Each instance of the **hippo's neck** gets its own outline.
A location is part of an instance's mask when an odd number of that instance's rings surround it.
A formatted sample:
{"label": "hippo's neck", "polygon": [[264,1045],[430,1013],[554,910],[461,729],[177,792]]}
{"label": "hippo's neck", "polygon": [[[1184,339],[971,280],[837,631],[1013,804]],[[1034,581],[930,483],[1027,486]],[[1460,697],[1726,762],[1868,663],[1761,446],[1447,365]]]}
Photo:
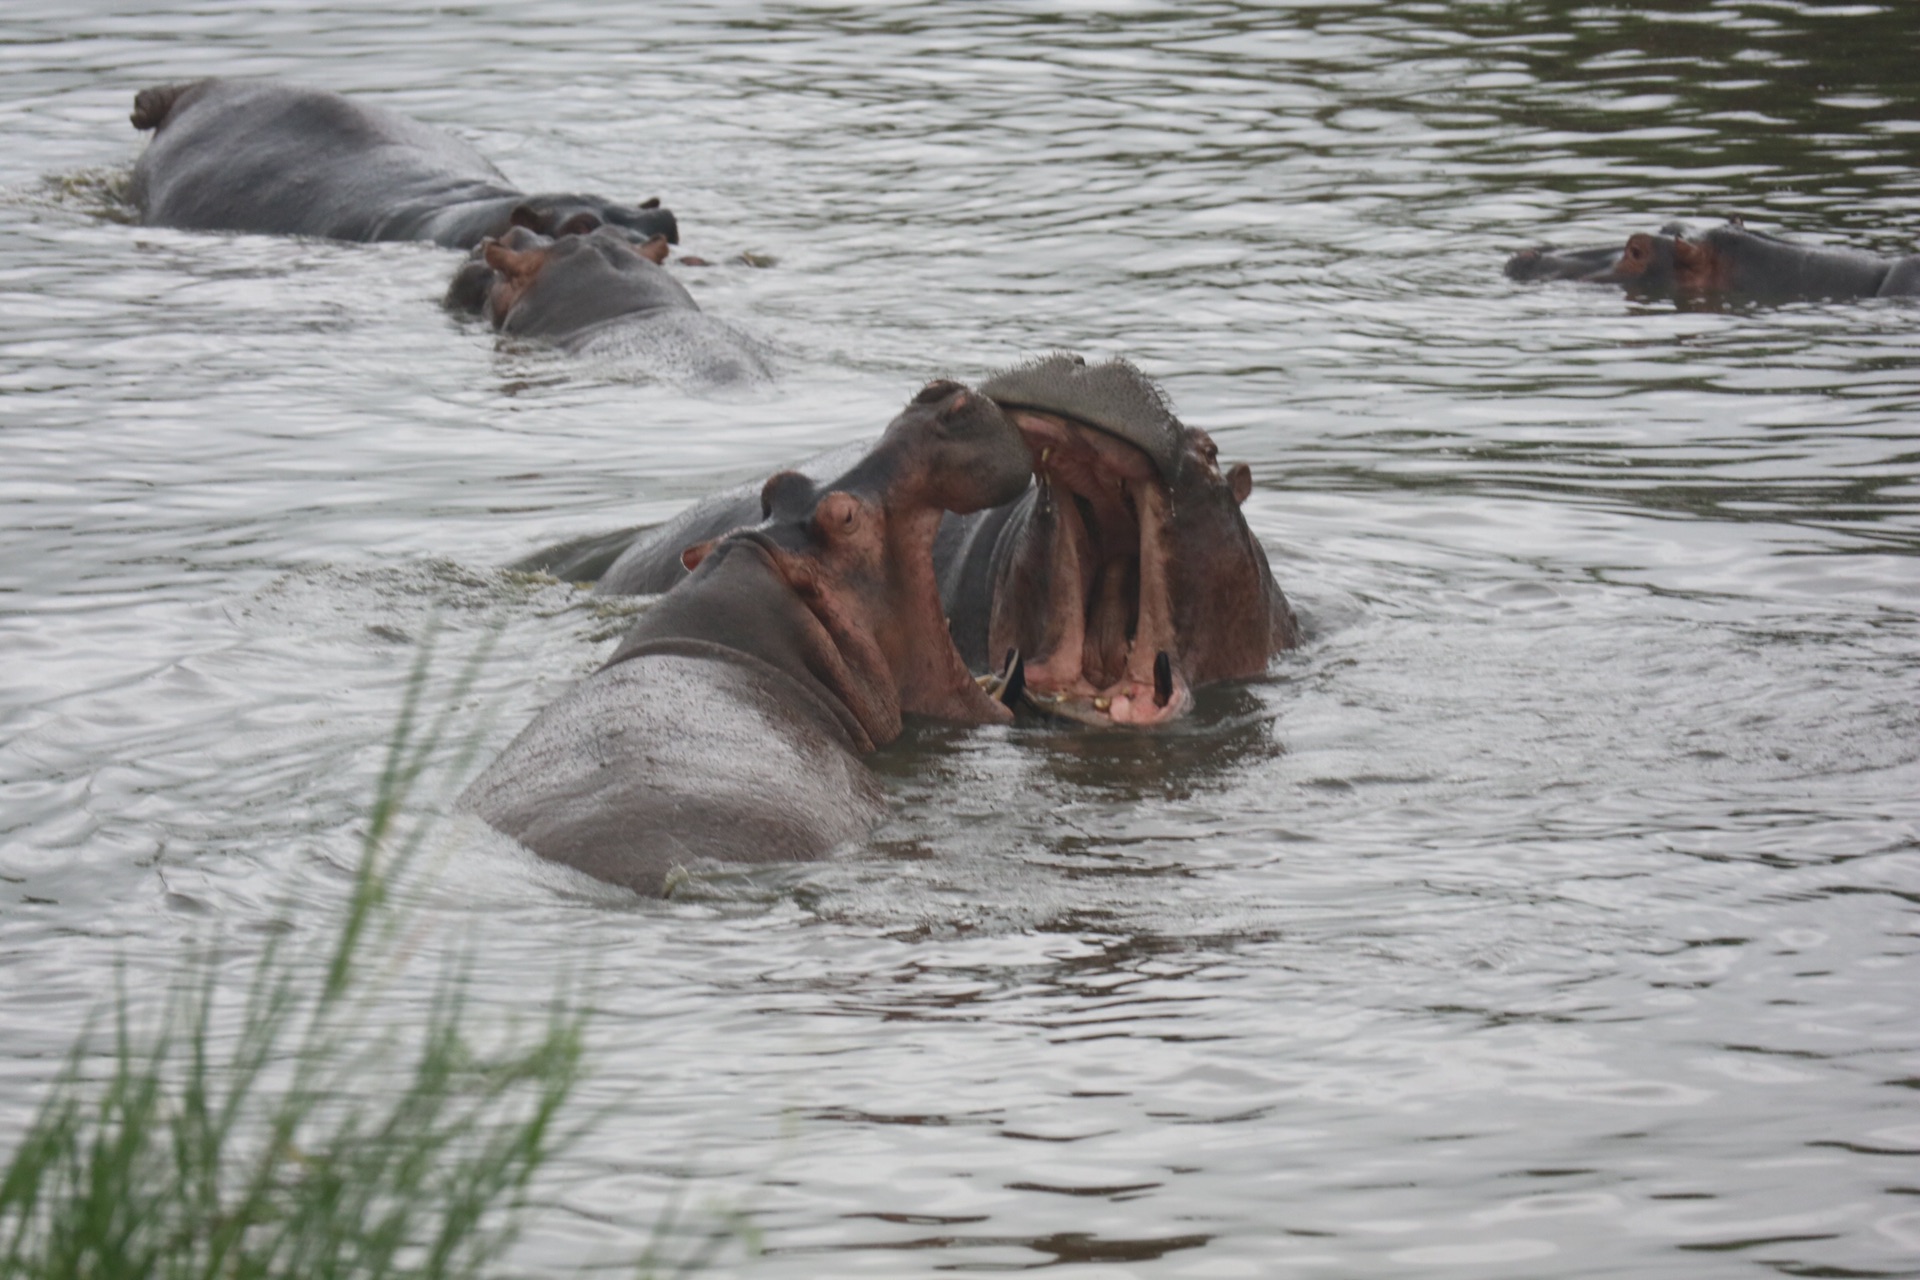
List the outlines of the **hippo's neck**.
{"label": "hippo's neck", "polygon": [[524,199],[522,192],[503,184],[475,180],[452,183],[432,191],[419,193],[389,214],[371,239],[384,240],[428,240],[446,247],[470,250],[486,237],[503,235],[511,226],[512,212]]}
{"label": "hippo's neck", "polygon": [[823,628],[758,550],[730,541],[716,546],[697,572],[643,613],[604,666],[609,667],[646,653],[674,652],[733,659],[768,668],[793,685],[798,706],[806,706],[824,726],[838,731],[852,749],[865,754],[899,733],[899,713],[888,683],[867,672],[850,671]]}

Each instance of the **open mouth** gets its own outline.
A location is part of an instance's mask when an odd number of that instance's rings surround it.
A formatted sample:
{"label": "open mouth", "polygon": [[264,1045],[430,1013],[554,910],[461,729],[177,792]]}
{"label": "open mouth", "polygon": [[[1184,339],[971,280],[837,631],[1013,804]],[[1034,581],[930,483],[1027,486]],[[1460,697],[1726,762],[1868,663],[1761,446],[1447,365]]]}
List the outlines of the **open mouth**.
{"label": "open mouth", "polygon": [[1043,712],[1092,724],[1153,725],[1181,717],[1192,704],[1191,688],[1174,663],[1178,652],[1172,615],[1166,528],[1171,511],[1167,487],[1147,454],[1133,444],[1080,422],[1032,410],[1012,409],[1008,414],[1030,446],[1039,490],[1031,536],[1045,539],[1045,573],[1032,573],[1028,580],[1042,591],[1009,591],[1007,605],[996,604],[988,638],[995,653],[1010,653],[1003,680],[1018,666],[1025,704]]}

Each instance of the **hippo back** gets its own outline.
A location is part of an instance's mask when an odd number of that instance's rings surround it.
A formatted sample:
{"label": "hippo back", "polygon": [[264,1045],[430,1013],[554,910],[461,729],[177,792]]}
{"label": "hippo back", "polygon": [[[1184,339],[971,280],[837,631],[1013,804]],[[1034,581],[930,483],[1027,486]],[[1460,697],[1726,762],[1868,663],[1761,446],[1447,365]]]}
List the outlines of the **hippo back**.
{"label": "hippo back", "polygon": [[1876,296],[1882,289],[1891,265],[1890,259],[1860,250],[1801,245],[1737,226],[1714,227],[1702,239],[1707,246],[1728,264],[1724,276],[1727,291],[1762,302],[1809,298],[1855,298]]}
{"label": "hippo back", "polygon": [[[664,524],[639,534],[598,580],[594,593],[604,595],[640,595],[664,592],[688,576],[680,556],[685,549],[762,519],[761,494],[765,481],[764,477],[709,495]],[[871,447],[870,440],[823,453],[793,468],[818,485],[845,471]]]}
{"label": "hippo back", "polygon": [[459,805],[546,858],[645,895],[662,895],[673,868],[706,862],[761,863],[807,860],[867,832],[885,810],[880,788],[837,728],[787,676],[766,664],[716,647],[714,652],[644,653],[598,671],[540,714],[462,796]]}
{"label": "hippo back", "polygon": [[336,94],[277,82],[217,79],[144,92],[136,119],[152,120],[156,135],[135,166],[130,193],[146,224],[191,229],[310,235],[357,241],[424,238],[420,228],[448,204],[517,194],[497,169],[464,142],[394,111],[353,102]]}
{"label": "hippo back", "polygon": [[1888,297],[1920,296],[1920,255],[1909,255],[1895,260],[1881,284],[1877,296]]}

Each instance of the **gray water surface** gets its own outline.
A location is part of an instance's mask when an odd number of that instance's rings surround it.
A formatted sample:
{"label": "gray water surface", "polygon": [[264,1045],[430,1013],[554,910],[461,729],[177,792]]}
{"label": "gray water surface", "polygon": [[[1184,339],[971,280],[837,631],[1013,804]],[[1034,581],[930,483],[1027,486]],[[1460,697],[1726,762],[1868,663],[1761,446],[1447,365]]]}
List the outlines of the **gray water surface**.
{"label": "gray water surface", "polygon": [[[876,757],[893,815],[868,843],[815,867],[696,879],[680,901],[641,904],[558,874],[456,822],[431,904],[449,936],[475,944],[480,997],[512,1012],[575,975],[598,1006],[591,1099],[613,1110],[556,1171],[519,1266],[542,1275],[634,1252],[674,1197],[749,1210],[767,1248],[739,1274],[909,1276],[1064,1265],[1083,1277],[1920,1276],[1920,309],[1910,300],[1685,310],[1573,285],[1511,285],[1503,255],[1544,238],[1575,244],[1725,214],[1807,241],[1911,253],[1920,239],[1920,16],[1896,0],[1115,5],[225,5],[142,10],[12,0],[0,23],[0,945],[0,1134],[16,1134],[124,958],[161,970],[182,943],[321,913],[341,895],[417,643],[435,636],[437,692],[486,636],[498,641],[459,717],[479,759],[442,752],[451,789],[608,650],[626,615],[499,567],[550,541],[666,517],[695,495],[875,431],[931,375],[969,378],[1054,347],[1135,359],[1257,482],[1246,508],[1310,634],[1264,681],[1209,691],[1192,722],[1164,737],[922,726]],[[279,74],[407,111],[471,140],[521,185],[664,198],[707,267],[678,269],[706,310],[775,351],[777,383],[717,398],[649,379],[631,364],[504,347],[436,306],[459,255],[427,246],[335,244],[138,228],[116,195],[141,145],[125,119],[137,88],[204,74]]]}

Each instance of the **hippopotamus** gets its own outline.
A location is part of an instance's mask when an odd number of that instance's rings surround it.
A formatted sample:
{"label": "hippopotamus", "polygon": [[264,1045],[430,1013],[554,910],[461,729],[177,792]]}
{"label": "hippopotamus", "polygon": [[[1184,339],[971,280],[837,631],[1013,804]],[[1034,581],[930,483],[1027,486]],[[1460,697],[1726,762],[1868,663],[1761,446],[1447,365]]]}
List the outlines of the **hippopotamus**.
{"label": "hippopotamus", "polygon": [[813,859],[868,831],[885,810],[881,788],[859,757],[896,738],[908,713],[964,724],[1003,723],[1012,713],[971,677],[947,633],[930,555],[942,515],[1005,503],[1029,483],[1031,458],[1022,438],[992,401],[960,385],[942,381],[925,386],[865,455],[824,485],[796,472],[777,473],[763,485],[756,521],[684,551],[691,573],[642,614],[604,665],[543,711],[466,790],[456,804],[548,859],[643,894],[662,895],[674,866],[698,862],[765,863]]}
{"label": "hippopotamus", "polygon": [[155,134],[134,168],[130,191],[144,224],[189,229],[305,235],[352,241],[422,240],[464,249],[519,225],[547,235],[575,234],[608,224],[678,242],[675,217],[654,198],[627,206],[590,194],[525,195],[467,144],[397,112],[358,103],[333,93],[277,81],[218,78],[146,88],[137,94],[131,120],[137,129]]}
{"label": "hippopotamus", "polygon": [[480,243],[455,275],[444,301],[449,310],[481,313],[502,335],[550,344],[575,353],[632,356],[660,373],[707,386],[768,379],[772,374],[747,338],[703,313],[689,292],[664,267],[668,241],[660,235],[637,244],[626,229],[602,227],[556,239],[521,228]]}
{"label": "hippopotamus", "polygon": [[[1037,481],[1010,503],[943,520],[933,557],[954,643],[971,670],[1002,675],[1017,661],[1024,679],[1024,704],[1053,715],[1098,725],[1157,726],[1189,711],[1195,686],[1261,675],[1275,654],[1300,642],[1297,621],[1240,509],[1253,485],[1245,463],[1222,470],[1211,438],[1175,418],[1158,386],[1123,359],[1089,365],[1079,356],[1057,353],[990,377],[979,388],[1005,410],[1028,444]],[[714,494],[653,531],[588,540],[521,563],[581,579],[605,568],[595,589],[605,595],[664,591],[684,576],[679,550],[741,522],[752,514],[755,488],[751,484]],[[803,475],[830,475],[852,455],[843,448],[800,465]]]}
{"label": "hippopotamus", "polygon": [[1692,233],[1683,224],[1668,224],[1656,234],[1636,233],[1620,248],[1594,247],[1564,251],[1543,247],[1517,253],[1506,263],[1505,274],[1516,280],[1561,279],[1620,284],[1635,293],[1671,293],[1679,296],[1728,295],[1749,301],[1770,302],[1825,298],[1842,299],[1920,295],[1920,255],[1889,257],[1858,250],[1798,245],[1769,234],[1748,230],[1737,218],[1703,233]]}

